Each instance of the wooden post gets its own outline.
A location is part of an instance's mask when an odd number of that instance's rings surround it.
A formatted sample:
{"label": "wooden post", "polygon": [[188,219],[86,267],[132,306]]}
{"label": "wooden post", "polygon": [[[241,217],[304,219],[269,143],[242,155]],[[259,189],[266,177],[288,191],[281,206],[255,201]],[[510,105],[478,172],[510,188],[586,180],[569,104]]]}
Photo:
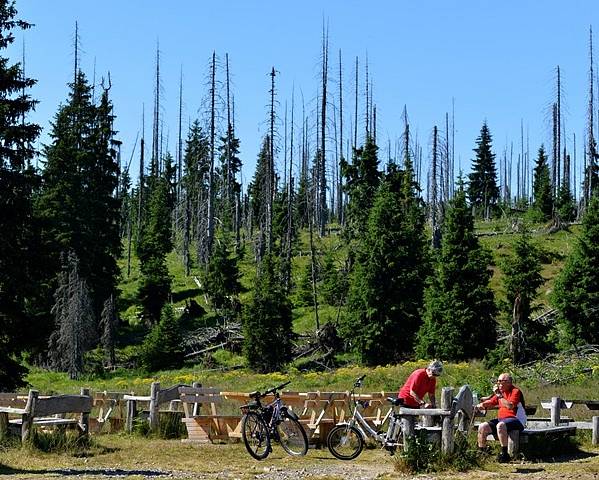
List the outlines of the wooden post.
{"label": "wooden post", "polygon": [[136,400],[128,399],[127,402],[127,406],[126,423],[125,428],[128,433],[131,433],[133,428],[133,423],[134,419],[137,415],[137,409]]}
{"label": "wooden post", "polygon": [[517,430],[513,430],[509,432],[508,433],[508,452],[512,457],[513,458],[519,451],[519,440],[520,432]]}
{"label": "wooden post", "polygon": [[554,426],[560,426],[560,413],[561,401],[560,397],[552,397],[551,402],[551,425]]}
{"label": "wooden post", "polygon": [[149,412],[149,423],[150,431],[157,431],[159,424],[159,402],[160,382],[152,382],[151,387],[150,399]]}
{"label": "wooden post", "polygon": [[[192,416],[197,416],[200,414],[200,410],[201,404],[199,403],[194,403],[193,405],[192,412]],[[192,385],[193,388],[201,388],[202,384],[199,382],[193,382]]]}
{"label": "wooden post", "polygon": [[424,415],[425,416],[421,416],[422,422],[422,426],[425,427],[432,427],[434,424],[434,416]]}
{"label": "wooden post", "polygon": [[[454,442],[453,419],[449,416],[443,416],[442,420],[441,447],[442,453],[447,454],[453,453],[454,447]],[[442,389],[441,402],[441,408],[447,410],[451,409],[453,398],[453,387],[445,387]]]}
{"label": "wooden post", "polygon": [[407,415],[401,419],[402,425],[403,437],[404,451],[407,451],[409,448],[409,440],[414,437],[415,429],[415,416],[411,415]]}
{"label": "wooden post", "polygon": [[599,445],[599,416],[593,416],[592,419],[592,444],[596,446],[597,445]]}
{"label": "wooden post", "polygon": [[[89,412],[81,412],[79,420],[79,425],[81,436],[87,436],[89,433]],[[80,390],[80,394],[83,396],[90,396],[90,389],[83,387]]]}
{"label": "wooden post", "polygon": [[8,425],[9,427],[8,413],[4,412],[0,412],[0,440],[5,438],[8,434]]}
{"label": "wooden post", "polygon": [[26,407],[25,406],[26,413],[22,415],[22,420],[21,439],[23,444],[27,442],[30,438],[37,401],[39,394],[38,390],[30,390],[28,396]]}

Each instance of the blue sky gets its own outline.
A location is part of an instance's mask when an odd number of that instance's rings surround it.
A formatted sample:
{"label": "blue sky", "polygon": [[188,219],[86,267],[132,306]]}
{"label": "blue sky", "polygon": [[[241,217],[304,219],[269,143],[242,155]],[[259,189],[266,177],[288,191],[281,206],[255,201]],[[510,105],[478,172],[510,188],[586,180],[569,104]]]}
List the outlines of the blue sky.
{"label": "blue sky", "polygon": [[[305,99],[307,113],[314,112],[319,80],[320,43],[323,21],[329,24],[330,76],[338,78],[337,54],[340,48],[344,59],[345,125],[349,126],[353,109],[354,57],[360,58],[360,82],[363,88],[363,66],[367,55],[377,109],[377,134],[384,155],[388,138],[392,143],[402,133],[402,110],[406,104],[413,132],[417,131],[427,159],[433,125],[442,128],[455,100],[455,157],[467,174],[482,121],[487,121],[494,139],[494,149],[498,156],[513,142],[515,155],[520,151],[520,126],[523,121],[533,159],[540,144],[550,145],[549,109],[555,94],[555,69],[559,64],[562,72],[564,116],[569,151],[576,134],[577,160],[581,165],[588,91],[588,30],[594,19],[599,19],[599,1],[485,1],[481,0],[375,1],[368,3],[352,0],[290,2],[234,0],[228,2],[135,0],[105,0],[98,2],[79,0],[17,0],[20,17],[36,25],[18,37],[11,55],[20,59],[23,37],[25,41],[27,74],[39,81],[32,93],[40,102],[32,118],[45,128],[40,142],[48,142],[49,122],[67,93],[67,83],[72,78],[74,24],[78,22],[82,49],[81,66],[91,80],[95,64],[97,81],[110,70],[117,129],[123,144],[123,160],[128,160],[141,125],[142,104],[146,110],[146,139],[150,136],[156,44],[160,44],[161,55],[163,132],[174,155],[176,148],[179,76],[182,67],[184,79],[184,122],[202,115],[202,100],[206,95],[207,68],[213,49],[222,60],[228,52],[234,86],[236,129],[240,139],[245,181],[251,175],[266,126],[270,68],[277,69],[278,115],[283,121],[285,101],[290,107],[291,93],[295,88],[296,118],[301,114],[301,97]],[[139,144],[131,168],[136,173]]]}

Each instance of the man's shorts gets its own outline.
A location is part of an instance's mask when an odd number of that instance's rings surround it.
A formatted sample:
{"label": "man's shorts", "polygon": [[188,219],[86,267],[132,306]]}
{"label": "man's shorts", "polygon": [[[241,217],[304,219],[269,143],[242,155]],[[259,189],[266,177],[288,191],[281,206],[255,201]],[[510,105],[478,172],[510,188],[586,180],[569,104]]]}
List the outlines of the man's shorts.
{"label": "man's shorts", "polygon": [[508,432],[516,430],[520,431],[524,430],[524,427],[520,421],[515,417],[506,417],[508,418],[490,420],[488,423],[492,431],[493,436],[497,439],[497,423],[501,422],[505,423]]}

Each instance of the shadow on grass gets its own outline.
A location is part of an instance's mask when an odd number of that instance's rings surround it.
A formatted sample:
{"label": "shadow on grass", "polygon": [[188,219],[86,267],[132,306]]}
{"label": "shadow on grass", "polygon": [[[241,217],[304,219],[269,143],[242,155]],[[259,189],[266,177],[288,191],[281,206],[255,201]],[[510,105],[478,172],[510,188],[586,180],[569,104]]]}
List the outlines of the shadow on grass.
{"label": "shadow on grass", "polygon": [[175,304],[184,300],[193,298],[201,294],[201,290],[199,289],[190,288],[190,289],[181,290],[176,292],[172,292],[172,300]]}
{"label": "shadow on grass", "polygon": [[168,471],[152,470],[130,470],[114,468],[80,469],[42,469],[38,470],[30,469],[16,469],[6,466],[0,465],[0,474],[5,475],[48,475],[71,476],[92,475],[121,477],[128,476],[159,477],[168,477],[172,476],[172,472]]}

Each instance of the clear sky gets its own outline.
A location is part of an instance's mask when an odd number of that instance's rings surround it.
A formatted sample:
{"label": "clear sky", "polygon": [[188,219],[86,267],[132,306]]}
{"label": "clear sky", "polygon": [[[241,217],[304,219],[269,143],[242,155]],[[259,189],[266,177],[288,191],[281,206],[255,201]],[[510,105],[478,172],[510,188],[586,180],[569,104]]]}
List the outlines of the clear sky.
{"label": "clear sky", "polygon": [[[575,133],[577,162],[581,164],[588,95],[588,29],[599,16],[599,1],[516,0],[494,1],[480,0],[374,1],[340,0],[303,2],[232,0],[211,2],[186,0],[166,2],[162,0],[16,0],[20,17],[36,25],[23,34],[18,32],[12,58],[20,58],[24,38],[27,74],[39,81],[31,94],[41,102],[32,118],[44,128],[41,142],[48,142],[49,121],[67,95],[67,83],[72,79],[74,26],[77,20],[82,49],[81,66],[91,80],[95,66],[97,83],[110,70],[118,136],[123,142],[123,160],[128,160],[141,125],[142,104],[146,111],[146,144],[150,143],[156,45],[159,41],[161,54],[163,131],[173,156],[176,152],[179,76],[183,69],[184,129],[192,118],[203,117],[202,99],[206,97],[208,64],[214,49],[222,62],[228,52],[233,82],[236,130],[241,143],[245,182],[252,173],[262,138],[266,132],[271,68],[277,69],[278,115],[283,122],[285,101],[289,105],[295,88],[296,120],[301,114],[302,94],[309,113],[315,113],[323,21],[328,24],[331,78],[338,77],[338,51],[342,50],[344,70],[345,125],[349,127],[353,105],[355,56],[360,58],[360,85],[364,85],[363,67],[367,56],[377,110],[377,136],[385,157],[388,138],[392,143],[402,132],[402,110],[406,104],[413,132],[417,131],[427,159],[433,125],[444,128],[445,116],[455,101],[455,157],[468,174],[474,145],[483,121],[488,121],[498,158],[513,141],[515,156],[520,150],[521,120],[528,135],[532,159],[541,143],[550,146],[550,106],[555,98],[555,71],[558,64],[562,73],[564,115],[568,148],[572,152]],[[137,173],[139,144],[131,168]],[[336,95],[339,87],[330,85]]]}

